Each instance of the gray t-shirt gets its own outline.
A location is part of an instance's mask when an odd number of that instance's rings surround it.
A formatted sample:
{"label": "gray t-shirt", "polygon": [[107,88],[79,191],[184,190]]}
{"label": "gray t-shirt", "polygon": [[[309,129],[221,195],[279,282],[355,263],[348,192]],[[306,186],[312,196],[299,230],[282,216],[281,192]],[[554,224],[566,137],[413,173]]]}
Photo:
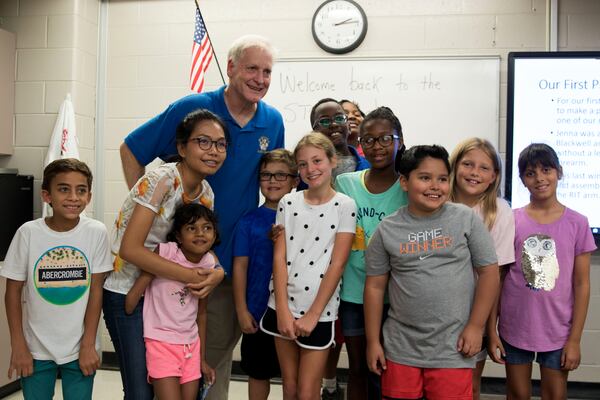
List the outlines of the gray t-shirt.
{"label": "gray t-shirt", "polygon": [[460,204],[447,203],[431,216],[419,217],[410,214],[406,206],[382,220],[371,239],[366,252],[367,275],[372,276],[390,273],[388,288],[391,307],[383,328],[385,355],[393,362],[421,368],[472,368],[475,364],[474,358],[465,358],[456,350],[458,338],[469,319],[475,288],[473,268],[486,266],[497,262],[493,241],[481,220],[470,208]]}
{"label": "gray t-shirt", "polygon": [[357,170],[357,162],[353,155],[348,156],[344,156],[338,155],[338,160],[337,167],[333,171],[333,175],[332,173],[333,178],[334,178],[343,173],[353,172]]}

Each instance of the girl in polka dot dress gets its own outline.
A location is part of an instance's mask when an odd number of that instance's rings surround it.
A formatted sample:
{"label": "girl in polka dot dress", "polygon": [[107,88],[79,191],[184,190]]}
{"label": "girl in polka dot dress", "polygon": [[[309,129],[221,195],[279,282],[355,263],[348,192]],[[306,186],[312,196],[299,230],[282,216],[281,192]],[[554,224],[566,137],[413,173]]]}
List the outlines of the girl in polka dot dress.
{"label": "girl in polka dot dress", "polygon": [[294,152],[300,176],[308,186],[306,190],[285,195],[279,203],[276,221],[284,226],[284,232],[277,237],[274,245],[273,278],[268,308],[260,323],[262,331],[274,336],[282,374],[284,398],[310,397],[318,399],[329,348],[334,342],[334,324],[339,304],[339,282],[352,245],[356,221],[356,205],[351,198],[334,190],[332,184],[332,171],[336,164],[335,148],[329,139],[320,133],[313,132],[303,137],[298,143]]}

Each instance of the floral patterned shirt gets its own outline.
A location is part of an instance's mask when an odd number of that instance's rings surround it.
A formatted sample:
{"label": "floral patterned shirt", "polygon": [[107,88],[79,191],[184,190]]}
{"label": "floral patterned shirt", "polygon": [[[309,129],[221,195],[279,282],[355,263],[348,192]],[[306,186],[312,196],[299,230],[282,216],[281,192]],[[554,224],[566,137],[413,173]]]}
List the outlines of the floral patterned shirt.
{"label": "floral patterned shirt", "polygon": [[[136,266],[120,258],[118,254],[123,236],[136,204],[148,208],[156,214],[144,244],[149,249],[154,250],[159,243],[166,242],[166,237],[171,228],[173,216],[177,207],[184,203],[184,194],[180,175],[175,163],[167,163],[147,173],[136,183],[127,196],[112,227],[111,236],[111,250],[113,261],[113,271],[105,281],[104,288],[115,293],[126,294],[133,285],[140,272]],[[197,202],[213,210],[214,194],[208,182],[203,180],[200,195],[190,201]]]}

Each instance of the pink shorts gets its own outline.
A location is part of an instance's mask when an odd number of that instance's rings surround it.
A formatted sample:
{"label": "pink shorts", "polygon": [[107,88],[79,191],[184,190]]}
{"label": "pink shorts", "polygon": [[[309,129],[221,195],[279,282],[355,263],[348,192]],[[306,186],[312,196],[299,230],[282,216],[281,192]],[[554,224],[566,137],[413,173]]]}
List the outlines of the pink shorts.
{"label": "pink shorts", "polygon": [[387,368],[382,375],[382,393],[384,397],[394,399],[419,399],[424,397],[430,400],[448,399],[459,400],[472,400],[472,369],[468,368],[419,368],[396,363],[386,359]]}
{"label": "pink shorts", "polygon": [[159,379],[169,377],[179,377],[181,384],[200,379],[201,375],[201,371],[200,340],[198,339],[194,342],[190,344],[171,344],[147,338],[145,338],[146,355],[146,359],[148,374],[148,382],[151,379]]}

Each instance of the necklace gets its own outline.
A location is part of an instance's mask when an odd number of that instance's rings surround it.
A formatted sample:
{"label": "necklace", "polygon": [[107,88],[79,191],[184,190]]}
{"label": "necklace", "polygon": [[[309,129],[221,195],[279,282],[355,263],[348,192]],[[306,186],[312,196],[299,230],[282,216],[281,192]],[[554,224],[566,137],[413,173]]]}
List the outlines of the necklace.
{"label": "necklace", "polygon": [[177,165],[181,177],[182,193],[182,198],[183,204],[189,204],[193,202],[199,196],[201,189],[201,185],[194,191],[193,196],[188,195],[185,190],[184,179],[184,166],[180,164]]}
{"label": "necklace", "polygon": [[188,196],[185,192],[186,191],[182,191],[182,198],[183,204],[188,204],[193,203],[197,196],[193,197]]}

